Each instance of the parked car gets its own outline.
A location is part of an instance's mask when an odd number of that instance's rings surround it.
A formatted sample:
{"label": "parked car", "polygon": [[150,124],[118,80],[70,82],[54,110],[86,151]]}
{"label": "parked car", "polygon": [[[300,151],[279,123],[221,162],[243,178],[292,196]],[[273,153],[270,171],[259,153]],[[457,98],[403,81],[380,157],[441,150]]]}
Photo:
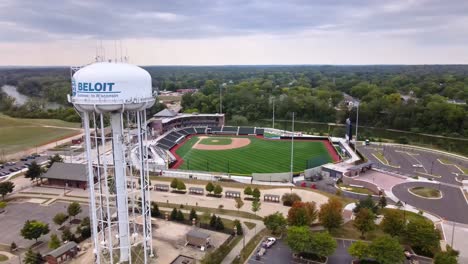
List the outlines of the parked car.
{"label": "parked car", "polygon": [[266,248],[270,248],[274,243],[275,245],[276,239],[277,238],[270,237],[268,238],[264,241],[264,245]]}
{"label": "parked car", "polygon": [[265,255],[266,251],[266,249],[262,247],[262,248],[259,249],[256,255],[256,259],[258,260],[262,259],[260,258]]}
{"label": "parked car", "polygon": [[28,157],[24,157],[19,160],[23,161],[27,161],[28,159]]}

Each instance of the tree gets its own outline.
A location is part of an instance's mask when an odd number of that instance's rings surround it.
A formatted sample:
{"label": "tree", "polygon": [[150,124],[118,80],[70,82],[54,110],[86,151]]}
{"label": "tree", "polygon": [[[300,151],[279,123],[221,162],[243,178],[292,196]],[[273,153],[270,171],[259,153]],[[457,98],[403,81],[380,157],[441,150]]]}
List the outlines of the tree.
{"label": "tree", "polygon": [[214,185],[210,182],[208,182],[205,187],[206,191],[210,193],[211,194],[214,190]]}
{"label": "tree", "polygon": [[370,251],[370,255],[377,261],[381,264],[391,264],[402,263],[404,259],[404,248],[399,244],[398,240],[395,239],[387,235],[379,237],[373,241],[370,245],[369,249]]}
{"label": "tree", "polygon": [[276,213],[266,216],[263,221],[264,221],[265,226],[272,232],[272,234],[278,235],[282,233],[286,227],[287,223],[286,219],[284,217],[280,212],[276,212]]}
{"label": "tree", "polygon": [[190,212],[189,219],[189,220],[193,220],[194,219],[198,220],[198,216],[194,208],[192,208]]}
{"label": "tree", "polygon": [[89,238],[91,235],[91,230],[90,221],[89,217],[85,217],[81,222],[79,227],[77,229],[77,234],[79,234],[82,240]]}
{"label": "tree", "polygon": [[184,191],[186,190],[186,186],[183,181],[178,181],[177,186],[177,190],[180,191]]}
{"label": "tree", "polygon": [[386,197],[382,195],[379,199],[378,206],[380,206],[382,209],[386,207],[387,205],[387,201]]}
{"label": "tree", "polygon": [[173,221],[176,220],[177,220],[177,214],[178,212],[176,208],[173,208],[173,209],[170,215],[169,220]]}
{"label": "tree", "polygon": [[61,239],[62,237],[62,241],[75,241],[76,243],[76,238],[74,234],[72,233],[68,227],[64,229],[63,228]]}
{"label": "tree", "polygon": [[311,247],[310,251],[311,251],[318,255],[318,256],[325,257],[330,255],[333,254],[337,247],[337,243],[335,239],[327,232],[316,232],[318,233],[314,233],[311,237],[311,243],[310,247]]}
{"label": "tree", "polygon": [[236,234],[239,235],[243,235],[243,229],[240,221],[236,219],[235,221],[234,219],[234,224],[236,228]]}
{"label": "tree", "polygon": [[233,115],[231,119],[231,121],[234,125],[239,126],[247,125],[248,123],[248,119],[246,117],[239,115]]}
{"label": "tree", "polygon": [[26,239],[30,240],[34,239],[37,243],[37,240],[40,236],[48,234],[50,230],[48,224],[35,220],[27,220],[24,225],[20,232],[21,236],[25,238]]}
{"label": "tree", "polygon": [[221,218],[219,216],[215,218],[217,219],[216,220],[215,229],[218,230],[224,230],[225,226],[224,228],[224,224]]}
{"label": "tree", "polygon": [[2,209],[6,208],[7,204],[8,203],[4,201],[0,201],[0,213],[1,212],[2,212],[1,208]]}
{"label": "tree", "polygon": [[216,222],[217,218],[215,214],[214,213],[211,217],[209,225],[211,226],[209,227],[215,228],[216,226]]}
{"label": "tree", "polygon": [[439,249],[439,244],[440,236],[439,232],[435,229],[434,224],[430,221],[423,219],[416,219],[410,220],[407,226],[407,240],[416,252],[421,253],[425,255],[429,255],[433,253]]}
{"label": "tree", "polygon": [[251,187],[250,186],[246,186],[248,187],[245,187],[244,192],[245,195],[250,195],[248,196],[252,195],[252,191],[253,192]]}
{"label": "tree", "polygon": [[170,187],[173,189],[177,189],[178,184],[178,180],[179,179],[175,178],[171,181]]}
{"label": "tree", "polygon": [[260,199],[261,194],[258,188],[254,188],[253,192],[252,193],[253,198],[256,199]]}
{"label": "tree", "polygon": [[214,194],[216,195],[220,195],[222,193],[223,189],[220,185],[216,185],[214,189]]}
{"label": "tree", "polygon": [[289,225],[297,225],[295,226],[310,225],[315,220],[316,216],[315,203],[309,203],[309,205],[306,204],[308,203],[300,202],[294,202],[292,206],[289,210],[288,213],[288,217],[287,215]]}
{"label": "tree", "polygon": [[27,252],[25,254],[24,263],[27,264],[39,264],[43,263],[42,256],[39,254],[41,253],[35,252],[31,249],[33,248],[29,248]]}
{"label": "tree", "polygon": [[28,169],[25,174],[25,178],[29,178],[30,180],[34,182],[35,180],[40,178],[43,173],[43,171],[41,167],[36,163],[38,162],[33,161],[28,167]]}
{"label": "tree", "polygon": [[370,251],[369,244],[362,241],[357,241],[351,244],[351,245],[348,249],[348,253],[355,258],[359,260],[366,258],[368,258],[370,255]]}
{"label": "tree", "polygon": [[18,248],[16,243],[14,242],[12,242],[10,246],[10,252],[12,252],[16,251],[17,247]]}
{"label": "tree", "polygon": [[243,200],[239,197],[236,197],[235,199],[236,205],[234,206],[238,209],[238,213],[241,207],[242,208],[244,204]]}
{"label": "tree", "polygon": [[151,217],[157,217],[161,216],[161,214],[158,206],[157,203],[156,203],[152,201],[151,204]]}
{"label": "tree", "polygon": [[367,197],[357,202],[356,201],[356,206],[353,210],[354,213],[357,214],[361,208],[366,208],[370,210],[375,214],[377,214],[378,210],[378,207],[373,200],[371,195],[368,195]]}
{"label": "tree", "polygon": [[311,232],[309,228],[310,227],[302,226],[292,226],[288,228],[287,233],[286,242],[289,247],[296,253],[305,252],[309,250],[311,245]]}
{"label": "tree", "polygon": [[181,222],[185,220],[183,219],[185,219],[183,214],[181,210],[177,210],[176,220]]}
{"label": "tree", "polygon": [[342,211],[343,207],[341,202],[336,198],[330,198],[328,202],[326,204],[322,204],[318,215],[319,219],[323,226],[329,230],[333,229],[334,228],[338,228],[343,222]]}
{"label": "tree", "polygon": [[292,206],[294,202],[299,201],[300,203],[301,199],[300,196],[295,193],[284,193],[282,197],[283,205],[288,206]]}
{"label": "tree", "polygon": [[261,208],[261,203],[258,199],[254,199],[252,202],[252,206],[251,210],[255,213],[256,216],[256,214]]}
{"label": "tree", "polygon": [[53,221],[56,225],[61,226],[67,219],[68,217],[69,216],[63,213],[58,213],[54,216]]}
{"label": "tree", "polygon": [[434,264],[457,264],[458,262],[458,260],[459,252],[452,249],[451,247],[447,246],[447,250],[445,251],[441,251],[435,254],[434,260]]}
{"label": "tree", "polygon": [[356,227],[361,233],[361,238],[364,238],[366,233],[375,229],[376,226],[374,222],[375,218],[374,214],[368,209],[366,208],[362,208],[356,215],[356,217],[353,223],[354,227]]}
{"label": "tree", "polygon": [[59,247],[61,243],[57,235],[56,234],[52,234],[50,238],[50,240],[48,244],[48,247],[51,249],[55,249]]}
{"label": "tree", "polygon": [[69,205],[67,209],[67,212],[69,216],[73,217],[74,220],[75,216],[82,212],[82,210],[80,204],[77,202],[73,202],[70,204]]}
{"label": "tree", "polygon": [[54,164],[52,163],[59,162],[63,162],[63,158],[58,154],[53,155],[55,156],[49,156],[48,161],[48,163],[46,167],[49,168]]}
{"label": "tree", "polygon": [[380,225],[383,231],[393,237],[397,236],[401,236],[404,232],[406,227],[404,220],[405,221],[403,214],[400,210],[388,210],[388,208],[386,212],[385,210],[384,216]]}
{"label": "tree", "polygon": [[6,194],[14,192],[13,191],[15,186],[13,182],[9,181],[5,181],[0,183],[0,195],[2,195],[2,196],[3,201]]}

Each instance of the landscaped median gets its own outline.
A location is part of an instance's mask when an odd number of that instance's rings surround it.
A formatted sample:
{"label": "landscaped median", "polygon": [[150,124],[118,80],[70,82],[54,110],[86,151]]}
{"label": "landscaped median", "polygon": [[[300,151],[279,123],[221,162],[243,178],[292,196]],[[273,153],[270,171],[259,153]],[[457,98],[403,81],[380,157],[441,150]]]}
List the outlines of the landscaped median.
{"label": "landscaped median", "polygon": [[427,199],[441,199],[443,196],[441,191],[433,188],[425,187],[413,187],[408,189],[408,191],[412,194],[419,197]]}

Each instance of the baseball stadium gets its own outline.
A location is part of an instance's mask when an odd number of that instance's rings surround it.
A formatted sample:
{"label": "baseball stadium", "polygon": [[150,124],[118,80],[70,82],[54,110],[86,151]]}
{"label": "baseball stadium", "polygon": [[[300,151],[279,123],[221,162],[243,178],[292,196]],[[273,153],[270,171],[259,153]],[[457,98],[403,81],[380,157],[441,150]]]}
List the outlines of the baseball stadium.
{"label": "baseball stadium", "polygon": [[180,114],[174,117],[167,117],[159,119],[159,123],[154,126],[158,128],[161,135],[157,137],[151,150],[153,157],[161,157],[164,161],[166,168],[182,170],[211,172],[250,176],[256,173],[286,173],[291,171],[291,156],[293,156],[293,173],[297,175],[308,169],[317,167],[327,163],[339,161],[341,157],[328,137],[309,136],[298,133],[292,134],[269,128],[230,126],[224,126],[224,115],[219,114],[201,115],[195,115]]}

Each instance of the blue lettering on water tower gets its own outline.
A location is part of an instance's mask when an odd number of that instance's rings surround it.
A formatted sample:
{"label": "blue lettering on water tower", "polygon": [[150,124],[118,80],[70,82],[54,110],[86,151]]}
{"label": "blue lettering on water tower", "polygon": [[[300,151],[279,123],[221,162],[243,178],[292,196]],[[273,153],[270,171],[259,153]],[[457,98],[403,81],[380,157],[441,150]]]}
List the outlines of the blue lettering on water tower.
{"label": "blue lettering on water tower", "polygon": [[[115,91],[113,90],[115,83],[111,82],[98,82],[94,83],[88,82],[78,82],[78,87],[77,92],[80,93],[120,93],[120,91]],[[72,82],[72,89],[76,89],[76,84],[73,79]]]}

